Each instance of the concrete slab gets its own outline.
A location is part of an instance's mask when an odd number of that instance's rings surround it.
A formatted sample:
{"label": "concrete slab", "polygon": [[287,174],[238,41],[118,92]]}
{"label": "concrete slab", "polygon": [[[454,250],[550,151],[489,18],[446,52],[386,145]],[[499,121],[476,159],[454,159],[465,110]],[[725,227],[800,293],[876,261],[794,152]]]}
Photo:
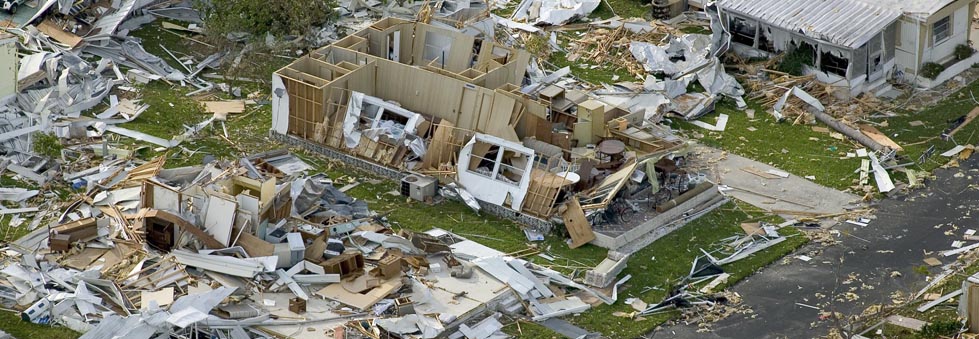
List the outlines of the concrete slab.
{"label": "concrete slab", "polygon": [[[778,173],[784,171],[775,167],[734,154],[726,153],[711,147],[699,146],[695,148],[696,157],[692,160],[694,166],[708,167],[710,171],[709,178],[716,183],[733,188],[723,193],[762,209],[772,211],[792,211],[819,214],[830,214],[846,212],[848,207],[855,208],[860,200],[858,196],[820,185],[802,177],[790,174],[787,178],[776,177],[771,179],[749,172],[766,173]],[[782,213],[785,217],[797,217]]]}

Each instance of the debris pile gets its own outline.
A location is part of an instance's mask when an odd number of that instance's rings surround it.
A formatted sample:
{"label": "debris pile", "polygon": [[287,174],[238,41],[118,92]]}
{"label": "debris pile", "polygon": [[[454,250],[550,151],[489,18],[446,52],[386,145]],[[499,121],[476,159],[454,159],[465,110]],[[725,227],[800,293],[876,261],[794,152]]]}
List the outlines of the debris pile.
{"label": "debris pile", "polygon": [[[614,283],[612,295],[577,282],[553,270],[495,250],[438,228],[425,233],[391,230],[384,217],[369,210],[364,202],[348,196],[323,174],[305,175],[308,164],[281,150],[240,159],[236,162],[213,162],[200,166],[165,169],[163,157],[137,165],[136,161],[107,161],[78,178],[88,183],[76,200],[61,211],[51,210],[52,222],[9,244],[0,264],[0,300],[5,308],[21,309],[23,319],[38,323],[57,323],[86,334],[82,338],[101,338],[108,333],[147,336],[165,333],[190,336],[207,333],[243,338],[294,336],[317,337],[343,332],[371,337],[433,338],[456,328],[467,338],[484,337],[472,333],[497,333],[502,327],[497,316],[483,317],[488,310],[539,321],[588,310],[594,303],[612,303],[616,299],[614,290],[629,278]],[[9,196],[22,200],[37,195],[37,191],[9,190]],[[600,288],[609,287],[623,264],[605,280],[593,283]]]}
{"label": "debris pile", "polygon": [[629,72],[638,78],[643,78],[646,73],[641,64],[636,62],[632,55],[628,52],[630,44],[634,42],[651,43],[657,43],[670,35],[678,33],[676,29],[659,23],[634,20],[625,20],[621,21],[614,19],[589,23],[588,30],[571,33],[580,38],[568,43],[568,53],[567,60],[571,62],[586,61],[592,64],[602,65],[606,64],[617,65],[627,68]]}

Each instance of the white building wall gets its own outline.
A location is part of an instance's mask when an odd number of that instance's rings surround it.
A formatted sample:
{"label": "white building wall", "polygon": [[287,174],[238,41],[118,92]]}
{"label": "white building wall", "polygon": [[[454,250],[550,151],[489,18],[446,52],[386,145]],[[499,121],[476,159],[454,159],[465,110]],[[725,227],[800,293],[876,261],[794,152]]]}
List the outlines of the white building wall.
{"label": "white building wall", "polygon": [[[941,63],[949,60],[954,57],[954,50],[957,45],[963,44],[967,44],[968,32],[970,21],[968,13],[969,6],[963,6],[955,11],[952,15],[952,33],[951,37],[941,42],[934,44],[932,48],[925,49],[924,58],[924,62],[936,62]],[[930,31],[929,26],[929,40],[934,33]]]}
{"label": "white building wall", "polygon": [[916,38],[920,35],[918,30],[920,26],[916,23],[903,20],[899,20],[899,37],[895,51],[895,59],[898,70],[907,74],[913,75],[917,70],[915,59],[915,50],[918,42]]}
{"label": "white building wall", "polygon": [[16,38],[0,38],[0,102],[5,102],[11,100],[15,95],[17,91],[17,66],[19,62],[17,55]]}

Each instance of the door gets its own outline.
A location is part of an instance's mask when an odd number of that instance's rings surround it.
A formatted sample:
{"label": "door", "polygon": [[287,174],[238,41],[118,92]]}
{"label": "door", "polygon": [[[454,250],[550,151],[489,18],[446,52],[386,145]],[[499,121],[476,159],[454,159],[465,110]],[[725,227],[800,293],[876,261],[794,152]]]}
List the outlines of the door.
{"label": "door", "polygon": [[396,31],[388,35],[387,47],[388,51],[388,59],[396,62],[400,62],[400,31]]}

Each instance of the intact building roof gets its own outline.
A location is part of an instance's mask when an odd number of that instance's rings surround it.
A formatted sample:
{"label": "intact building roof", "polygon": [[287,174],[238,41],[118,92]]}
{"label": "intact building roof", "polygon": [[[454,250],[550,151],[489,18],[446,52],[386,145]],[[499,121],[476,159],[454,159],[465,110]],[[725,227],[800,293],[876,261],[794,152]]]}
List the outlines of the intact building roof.
{"label": "intact building roof", "polygon": [[875,6],[859,0],[719,0],[718,5],[724,10],[748,16],[787,30],[800,33],[811,38],[850,48],[858,48],[882,31],[901,16],[902,12],[898,10]]}

